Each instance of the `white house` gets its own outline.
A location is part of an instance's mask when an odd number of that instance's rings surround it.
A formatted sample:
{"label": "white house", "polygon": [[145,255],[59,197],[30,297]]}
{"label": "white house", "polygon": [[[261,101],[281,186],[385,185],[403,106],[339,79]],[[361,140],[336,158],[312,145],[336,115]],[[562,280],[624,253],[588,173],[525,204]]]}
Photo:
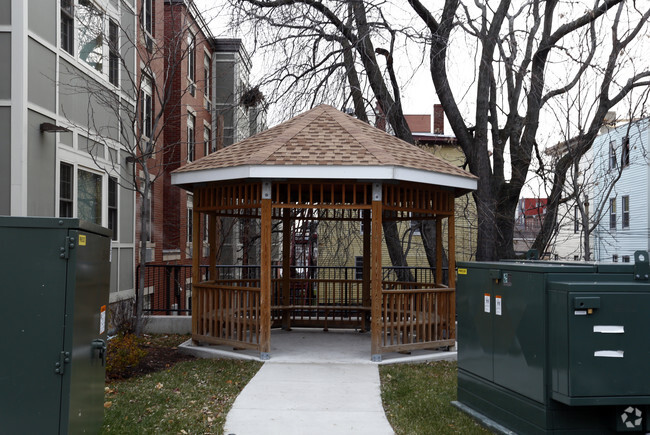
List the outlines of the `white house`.
{"label": "white house", "polygon": [[621,125],[598,137],[594,143],[594,168],[597,182],[593,187],[592,199],[595,204],[604,204],[602,217],[594,233],[594,259],[599,261],[630,262],[636,250],[648,250],[650,246],[650,215],[649,211],[650,177],[650,167],[648,159],[648,147],[650,143],[650,118],[647,118]]}

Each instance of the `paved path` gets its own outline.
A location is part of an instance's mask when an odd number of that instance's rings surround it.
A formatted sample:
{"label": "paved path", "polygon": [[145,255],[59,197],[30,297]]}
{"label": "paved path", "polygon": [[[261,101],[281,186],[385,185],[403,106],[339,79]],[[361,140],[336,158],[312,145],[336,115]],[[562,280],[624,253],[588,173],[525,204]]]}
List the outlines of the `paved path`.
{"label": "paved path", "polygon": [[[346,330],[332,330],[328,332],[312,329],[295,329],[290,332],[273,329],[271,343],[271,360],[266,362],[237,398],[226,420],[224,434],[247,435],[316,435],[361,434],[383,435],[394,434],[387,420],[381,403],[378,364],[370,361],[370,334]],[[192,346],[189,342],[181,346],[189,352],[202,357],[222,357],[258,359],[259,354],[252,351],[234,351],[226,346]],[[455,359],[456,352],[433,352],[417,351],[410,355],[396,354],[385,354],[383,363],[417,362],[444,359]]]}
{"label": "paved path", "polygon": [[273,334],[271,360],[265,364],[237,398],[226,420],[224,434],[249,435],[268,434],[297,435],[370,434],[374,435],[393,434],[382,407],[378,367],[369,361],[370,349],[368,335],[351,332],[292,331],[288,334]]}
{"label": "paved path", "polygon": [[366,364],[318,363],[281,363],[267,362],[240,394],[227,417],[224,433],[240,435],[267,434],[299,435],[366,434],[372,435],[393,434],[382,407],[378,369],[376,365]]}

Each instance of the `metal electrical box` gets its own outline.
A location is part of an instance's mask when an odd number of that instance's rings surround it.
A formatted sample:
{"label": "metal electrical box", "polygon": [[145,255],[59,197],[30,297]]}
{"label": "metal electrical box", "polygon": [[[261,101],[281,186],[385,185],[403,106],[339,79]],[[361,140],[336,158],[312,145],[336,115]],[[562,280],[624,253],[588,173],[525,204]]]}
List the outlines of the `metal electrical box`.
{"label": "metal electrical box", "polygon": [[0,217],[0,261],[1,281],[0,327],[3,351],[0,360],[0,433],[53,434],[98,433],[102,425],[105,372],[106,309],[109,299],[111,231],[76,219]]}
{"label": "metal electrical box", "polygon": [[601,264],[557,263],[539,261],[458,263],[457,296],[458,332],[458,407],[492,425],[500,432],[532,434],[650,432],[650,289],[648,253],[635,252],[635,264]]}

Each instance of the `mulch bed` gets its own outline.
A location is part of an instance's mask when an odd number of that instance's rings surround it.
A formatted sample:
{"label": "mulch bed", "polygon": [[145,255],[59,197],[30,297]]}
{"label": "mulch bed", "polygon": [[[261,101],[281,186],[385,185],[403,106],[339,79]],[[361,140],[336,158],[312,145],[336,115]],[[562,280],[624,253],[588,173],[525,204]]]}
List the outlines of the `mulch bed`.
{"label": "mulch bed", "polygon": [[[146,355],[142,358],[138,364],[125,370],[118,375],[111,376],[107,373],[106,381],[122,380],[140,376],[170,368],[177,363],[196,359],[196,357],[191,355],[185,354],[179,351],[177,346],[188,338],[187,336],[177,335],[171,335],[153,336],[145,336],[139,340],[138,347],[146,352]],[[109,352],[111,351],[109,343]]]}
{"label": "mulch bed", "polygon": [[132,376],[138,376],[166,369],[179,362],[191,360],[195,360],[194,356],[182,353],[175,347],[169,348],[143,345],[141,348],[147,351],[147,355],[134,369]]}

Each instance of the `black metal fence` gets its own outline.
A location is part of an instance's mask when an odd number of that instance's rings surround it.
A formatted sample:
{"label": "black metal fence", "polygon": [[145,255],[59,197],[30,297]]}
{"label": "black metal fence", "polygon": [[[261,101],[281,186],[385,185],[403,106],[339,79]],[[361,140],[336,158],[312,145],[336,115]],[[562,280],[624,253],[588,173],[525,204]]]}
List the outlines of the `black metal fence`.
{"label": "black metal fence", "polygon": [[[147,264],[144,271],[145,284],[144,289],[143,311],[150,315],[190,315],[192,306],[192,278],[191,265]],[[362,271],[360,267],[348,266],[341,267],[333,266],[310,266],[304,267],[292,266],[291,271],[292,278],[303,278],[327,280],[360,280]],[[397,281],[406,276],[410,276],[414,282],[427,283],[435,283],[435,269],[424,267],[383,267],[383,281]],[[219,279],[260,279],[260,266],[217,265]],[[282,266],[273,265],[272,270],[272,279],[282,277]],[[207,276],[209,265],[201,265],[201,273],[203,277]],[[443,283],[448,283],[448,268],[443,268]],[[141,269],[139,265],[136,270],[137,283],[139,283]]]}

